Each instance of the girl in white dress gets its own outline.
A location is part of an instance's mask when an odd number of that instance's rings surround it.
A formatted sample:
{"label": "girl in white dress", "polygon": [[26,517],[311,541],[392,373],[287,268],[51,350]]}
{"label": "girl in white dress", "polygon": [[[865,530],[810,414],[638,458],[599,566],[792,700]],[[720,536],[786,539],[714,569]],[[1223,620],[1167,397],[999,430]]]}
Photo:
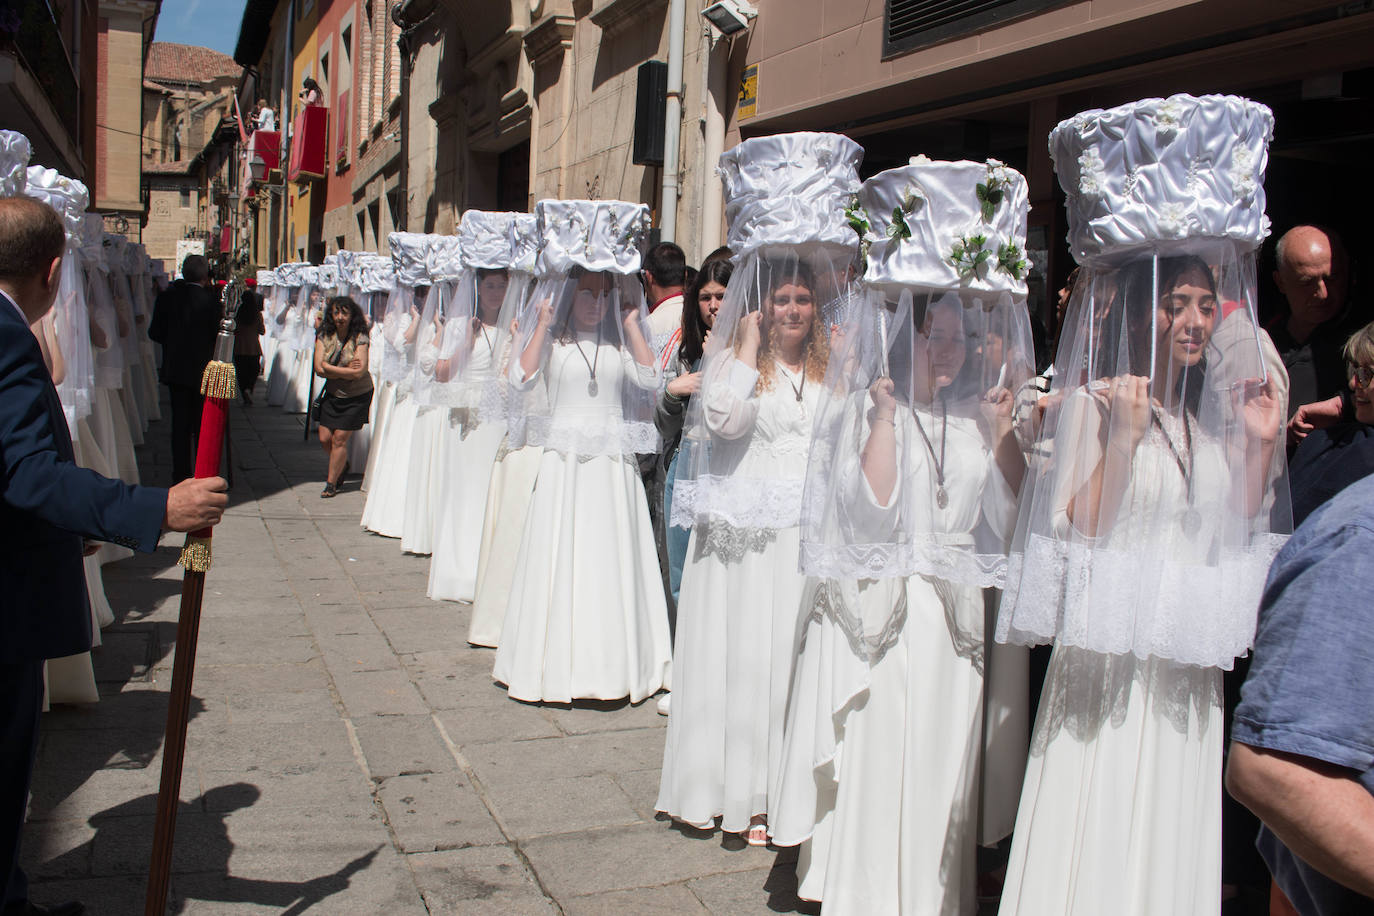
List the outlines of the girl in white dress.
{"label": "girl in white dress", "polygon": [[[852,311],[824,391],[807,473],[801,566],[809,576],[788,714],[779,805],[771,827],[778,845],[801,845],[797,868],[800,897],[823,901],[826,914],[962,914],[976,911],[975,869],[985,717],[985,675],[999,660],[989,660],[984,638],[984,588],[1000,585],[1024,462],[1011,428],[1012,391],[1033,369],[1022,260],[1027,211],[1024,179],[997,163],[919,161],[866,181],[859,195],[875,236],[864,278],[870,292]],[[1006,252],[1005,269],[961,270],[941,257],[959,239],[978,235],[985,247]],[[1010,757],[1026,730],[1013,713],[1025,685],[996,695],[994,730]],[[974,189],[979,185],[999,191],[992,211],[984,211]]]}
{"label": "girl in white dress", "polygon": [[[1024,497],[998,629],[1001,641],[1055,641],[1032,743],[1001,906],[1004,914],[1209,914],[1221,910],[1222,673],[1251,643],[1260,592],[1289,515],[1277,439],[1285,408],[1266,372],[1255,321],[1253,251],[1267,232],[1261,183],[1272,117],[1264,107],[1237,98],[1173,96],[1080,115],[1056,128],[1050,143],[1070,210],[1070,240],[1083,269],[1068,308],[1055,375],[1064,382],[1062,399],[1047,412],[1040,436],[1055,445]],[[1252,344],[1219,350],[1212,332],[1225,313],[1227,322],[1241,322]]]}
{"label": "girl in white dress", "polygon": [[269,334],[275,336],[277,343],[267,374],[267,402],[269,406],[283,406],[292,381],[302,322],[301,312],[295,299],[301,284],[301,271],[306,265],[298,263],[286,263],[278,266],[275,271],[276,277],[272,298],[266,306],[266,322]]}
{"label": "girl in white dress", "polygon": [[392,390],[380,428],[375,431],[367,472],[368,491],[361,520],[362,527],[385,537],[401,538],[405,529],[407,481],[414,429],[419,409],[413,394],[414,368],[417,341],[422,325],[422,316],[417,304],[417,289],[428,286],[427,252],[430,242],[425,236],[412,233],[391,233],[389,239],[394,269],[394,284],[379,331],[382,346],[373,353],[381,356],[380,376],[384,384],[390,383]]}
{"label": "girl in white dress", "polygon": [[[844,220],[843,204],[857,188],[858,145],[835,134],[798,134],[747,141],[721,157],[731,211],[730,247],[741,252],[703,358],[702,386],[689,405],[674,496],[673,524],[692,528],[681,583],[674,651],[675,679],[657,808],[686,824],[738,833],[754,846],[768,843],[768,819],[777,798],[785,715],[804,580],[797,567],[802,490],[812,429],[830,350],[830,334],[822,312],[840,293],[847,268],[857,252],[857,239]],[[781,226],[778,214],[799,214],[804,222]]]}
{"label": "girl in white dress", "polygon": [[541,459],[542,447],[531,445],[513,448],[506,432],[511,414],[510,360],[514,352],[513,339],[516,328],[514,317],[522,312],[532,291],[540,238],[534,214],[517,214],[512,227],[512,263],[503,314],[510,308],[511,319],[500,318],[499,327],[510,334],[495,377],[486,384],[480,410],[482,423],[499,425],[504,435],[495,455],[484,508],[468,640],[473,646],[497,647],[514,578],[518,550]]}
{"label": "girl in white dress", "polygon": [[536,206],[546,242],[540,258],[547,267],[522,328],[511,380],[524,392],[522,418],[515,426],[518,445],[526,439],[545,447],[516,560],[516,575],[492,673],[515,700],[565,702],[578,698],[641,701],[669,683],[670,651],[666,609],[646,500],[634,455],[657,449],[651,417],[659,379],[648,336],[642,289],[632,275],[638,268],[638,240],[647,224],[647,207],[612,201],[542,201]]}
{"label": "girl in white dress", "polygon": [[433,400],[450,405],[453,415],[444,463],[436,477],[439,511],[427,593],[431,598],[471,602],[474,596],[483,520],[492,465],[505,433],[504,418],[482,413],[483,402],[489,395],[500,402],[500,391],[509,384],[504,373],[510,350],[510,328],[520,296],[508,297],[509,273],[502,263],[510,263],[514,214],[467,211],[460,222],[458,244],[461,255],[457,279],[446,286],[445,295],[451,298],[434,373]]}

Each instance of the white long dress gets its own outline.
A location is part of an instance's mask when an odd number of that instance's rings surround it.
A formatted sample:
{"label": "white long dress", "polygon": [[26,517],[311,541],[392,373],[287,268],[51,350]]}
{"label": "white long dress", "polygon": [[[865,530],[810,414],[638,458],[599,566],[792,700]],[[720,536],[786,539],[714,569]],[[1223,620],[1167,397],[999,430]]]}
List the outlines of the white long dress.
{"label": "white long dress", "polygon": [[[454,411],[463,419],[456,436],[451,437],[436,479],[439,495],[433,552],[427,592],[431,598],[470,602],[474,600],[488,495],[496,455],[505,436],[505,422],[480,422],[477,410]],[[477,338],[464,373],[481,379],[493,371],[494,353],[485,336]]]}
{"label": "white long dress", "polygon": [[288,391],[291,387],[296,367],[298,343],[302,320],[300,311],[295,305],[288,307],[283,323],[279,326],[278,343],[268,370],[267,387],[267,403],[271,406],[282,406],[286,400]]}
{"label": "white long dress", "polygon": [[438,357],[437,337],[441,332],[432,321],[426,321],[419,331],[416,348],[417,355],[416,382],[412,386],[417,398],[416,416],[412,429],[405,476],[404,509],[401,539],[402,551],[425,556],[431,554],[436,524],[440,516],[437,507],[442,506],[440,476],[449,449],[462,433],[461,417],[445,406],[418,402],[422,392],[418,383],[422,378],[427,383],[432,380]]}
{"label": "white long dress", "polygon": [[372,447],[377,456],[369,477],[369,487],[361,519],[362,526],[375,533],[386,537],[401,538],[404,529],[406,481],[413,430],[418,408],[408,384],[397,383],[393,387],[395,394],[387,410],[384,422],[374,436]]}
{"label": "white long dress", "polygon": [[[671,650],[665,602],[642,479],[633,460],[619,455],[578,456],[556,451],[552,443],[543,453],[516,560],[516,574],[492,675],[507,687],[512,699],[569,703],[572,699],[628,699],[637,703],[670,684]],[[555,424],[575,429],[580,418],[593,417],[604,429],[606,413],[620,414],[622,384],[655,385],[657,373],[633,362],[628,352],[604,342],[592,360],[598,366],[596,395],[589,393],[587,369],[574,343],[554,343],[543,379],[537,373],[526,384],[546,384]]]}
{"label": "white long dress", "polygon": [[[806,614],[788,715],[780,802],[771,826],[778,845],[802,845],[797,867],[799,897],[823,901],[826,914],[958,914],[974,913],[979,775],[983,746],[984,599],[981,588],[918,575],[899,580],[810,580],[805,605]],[[972,532],[983,518],[1004,532],[1014,524],[1016,504],[971,418],[949,417],[944,465],[948,507],[931,515],[936,533],[952,545],[973,543]],[[848,503],[878,531],[895,515],[905,487],[924,487],[936,476],[910,410],[898,410],[895,427],[903,472],[886,506],[879,505],[855,461],[846,485],[857,493]],[[926,430],[941,429],[941,415],[921,406],[920,420]]]}
{"label": "white long dress", "polygon": [[[1000,910],[1002,914],[1192,914],[1213,916],[1220,911],[1223,716],[1220,669],[1055,646],[1040,701]],[[1153,425],[1138,448],[1121,518],[1165,516],[1174,505],[1180,517],[1188,503],[1186,487],[1160,428]],[[1199,435],[1193,439],[1196,493],[1215,493],[1225,478],[1219,446]],[[1096,436],[1079,435],[1066,418],[1057,439],[1100,450]],[[1104,536],[1097,544],[1131,551],[1136,528],[1126,524],[1124,537]],[[1206,512],[1191,548],[1206,551],[1214,524]],[[1173,441],[1183,441],[1182,422],[1170,414],[1158,414]],[[1069,525],[1061,509],[1057,522]],[[1179,550],[1191,546],[1181,537]],[[1156,452],[1144,461],[1142,451]]]}
{"label": "white long dress", "polygon": [[374,396],[369,409],[368,423],[350,438],[348,458],[355,469],[363,468],[362,491],[368,491],[375,469],[378,451],[373,445],[380,439],[380,430],[386,422],[389,410],[396,397],[395,382],[382,380],[380,359],[383,352],[384,340],[381,323],[375,323],[369,331],[369,371],[374,381]]}
{"label": "white long dress", "polygon": [[528,510],[542,458],[542,447],[528,446],[511,450],[503,442],[497,453],[488,487],[468,641],[472,646],[498,647],[516,569],[516,563]]}
{"label": "white long dress", "polygon": [[[719,816],[725,831],[744,832],[754,815],[769,814],[777,797],[786,709],[805,579],[798,571],[799,527],[737,527],[720,520],[698,521],[691,533],[680,593],[674,651],[675,679],[657,809],[697,827],[710,827]],[[750,437],[734,475],[741,479],[794,485],[798,510],[820,385],[802,386],[800,377],[777,365],[773,386],[754,396],[758,372],[735,362],[725,383],[714,386],[703,408],[710,433],[734,440]],[[804,396],[799,403],[794,385]]]}

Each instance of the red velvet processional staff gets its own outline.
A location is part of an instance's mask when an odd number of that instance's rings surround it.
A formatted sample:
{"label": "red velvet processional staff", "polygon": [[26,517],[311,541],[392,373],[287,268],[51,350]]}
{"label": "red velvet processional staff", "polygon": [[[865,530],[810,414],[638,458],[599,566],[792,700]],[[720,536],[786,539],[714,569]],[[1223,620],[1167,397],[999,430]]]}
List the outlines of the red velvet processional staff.
{"label": "red velvet processional staff", "polygon": [[[165,916],[181,780],[205,574],[211,565],[211,527],[189,533],[178,564],[185,570],[179,616],[152,853],[145,902],[145,916]],[[224,313],[212,360],[208,363],[200,386],[204,401],[195,467],[195,478],[219,477],[230,404],[238,393],[233,358],[235,308],[242,286],[237,280],[226,285],[223,298]]]}

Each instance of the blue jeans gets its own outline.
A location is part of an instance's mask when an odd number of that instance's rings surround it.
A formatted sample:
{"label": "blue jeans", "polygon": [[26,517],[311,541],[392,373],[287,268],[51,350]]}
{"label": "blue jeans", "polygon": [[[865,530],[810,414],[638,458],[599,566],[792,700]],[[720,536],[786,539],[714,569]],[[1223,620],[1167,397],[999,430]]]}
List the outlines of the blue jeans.
{"label": "blue jeans", "polygon": [[664,512],[666,539],[666,546],[671,594],[675,606],[678,600],[690,535],[690,529],[677,527],[671,524],[672,503],[677,463],[682,454],[680,449],[672,459],[667,470],[664,486]]}

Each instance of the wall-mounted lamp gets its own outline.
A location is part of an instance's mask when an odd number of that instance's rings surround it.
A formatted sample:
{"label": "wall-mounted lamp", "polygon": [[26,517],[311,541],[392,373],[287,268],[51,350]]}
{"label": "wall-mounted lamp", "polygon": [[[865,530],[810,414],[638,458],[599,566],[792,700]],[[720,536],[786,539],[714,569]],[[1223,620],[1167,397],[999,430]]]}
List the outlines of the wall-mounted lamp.
{"label": "wall-mounted lamp", "polygon": [[746,0],[720,0],[704,9],[701,14],[722,36],[730,36],[746,30],[758,13],[757,9]]}

